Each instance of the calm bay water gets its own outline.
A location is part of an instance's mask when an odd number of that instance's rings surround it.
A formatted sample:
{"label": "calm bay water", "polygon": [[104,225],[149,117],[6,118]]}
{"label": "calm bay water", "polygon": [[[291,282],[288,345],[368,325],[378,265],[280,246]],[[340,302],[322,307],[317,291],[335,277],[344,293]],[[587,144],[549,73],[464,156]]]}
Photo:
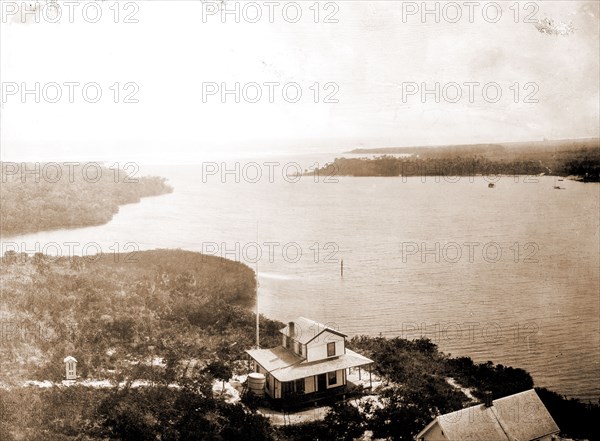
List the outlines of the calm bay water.
{"label": "calm bay water", "polygon": [[[216,175],[203,184],[200,166],[158,166],[145,168],[143,173],[166,176],[176,192],[123,207],[108,225],[72,230],[61,230],[5,239],[33,250],[35,243],[99,243],[107,253],[118,243],[121,250],[130,242],[140,249],[173,248],[206,251],[251,263],[260,243],[260,310],[265,315],[285,321],[302,315],[330,324],[351,335],[360,334],[431,338],[444,352],[524,368],[533,374],[536,385],[548,387],[566,395],[595,400],[600,397],[600,345],[599,322],[600,265],[599,213],[600,185],[560,181],[565,190],[554,190],[555,178],[542,177],[529,184],[513,177],[500,178],[493,190],[482,177],[436,182],[435,178],[339,178],[337,183],[316,182],[308,176],[289,184],[277,173],[273,184],[265,176],[259,183],[235,182],[232,175],[224,185]],[[340,259],[344,260],[344,276],[340,275]]]}

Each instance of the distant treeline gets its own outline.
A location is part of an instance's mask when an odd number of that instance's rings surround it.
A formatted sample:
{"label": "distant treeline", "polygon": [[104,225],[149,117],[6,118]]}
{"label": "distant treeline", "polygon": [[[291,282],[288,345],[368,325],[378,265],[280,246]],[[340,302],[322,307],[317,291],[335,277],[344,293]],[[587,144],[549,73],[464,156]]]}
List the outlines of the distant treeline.
{"label": "distant treeline", "polygon": [[[226,381],[235,373],[250,372],[244,351],[254,345],[255,315],[251,312],[256,286],[255,272],[241,263],[179,250],[157,250],[128,255],[108,254],[97,257],[55,258],[39,254],[32,256],[7,252],[0,263],[0,283],[2,287],[0,363],[0,382],[12,384],[12,389],[0,388],[0,440],[7,441],[24,439],[67,440],[239,440],[294,441],[322,439],[347,440],[358,438],[369,430],[379,439],[410,440],[437,415],[474,404],[467,396],[446,381],[450,376],[480,399],[488,389],[497,398],[532,388],[532,377],[521,369],[487,363],[474,363],[469,357],[453,358],[440,352],[435,344],[425,338],[412,341],[399,338],[355,337],[348,345],[372,358],[385,386],[379,392],[381,406],[368,401],[357,407],[343,402],[334,406],[323,421],[296,426],[276,427],[256,411],[252,399],[244,404],[227,402],[213,387],[214,381]],[[577,438],[598,439],[596,423],[600,417],[600,406],[567,399],[542,388],[537,391],[565,435]],[[29,379],[60,381],[64,376],[64,356],[73,355],[78,361],[78,372],[82,379],[108,379],[113,387],[98,389],[83,386],[42,388],[17,386],[17,382]],[[272,347],[280,344],[279,330],[284,324],[261,317],[261,346]],[[146,387],[133,387],[134,380],[146,380]]]}
{"label": "distant treeline", "polygon": [[3,237],[62,228],[74,228],[104,224],[110,221],[121,205],[138,202],[144,197],[161,195],[174,190],[160,177],[143,177],[129,176],[124,169],[110,168],[94,163],[85,163],[75,166],[70,163],[21,163],[1,162],[0,167],[0,202],[2,208],[0,214],[0,233]]}
{"label": "distant treeline", "polygon": [[[535,143],[466,145],[462,146],[392,148],[367,150],[353,150],[353,154],[382,154],[376,158],[336,158],[334,162],[317,171],[320,175],[361,176],[445,176],[537,175],[542,174],[557,176],[568,176],[586,182],[600,182],[600,139],[585,139],[587,140],[551,141]],[[411,155],[400,157],[390,155]]]}

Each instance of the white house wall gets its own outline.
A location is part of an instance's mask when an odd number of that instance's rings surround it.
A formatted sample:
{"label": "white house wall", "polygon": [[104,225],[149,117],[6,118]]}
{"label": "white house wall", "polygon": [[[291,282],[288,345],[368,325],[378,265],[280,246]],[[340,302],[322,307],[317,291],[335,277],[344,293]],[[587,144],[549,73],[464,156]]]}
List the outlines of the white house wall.
{"label": "white house wall", "polygon": [[336,357],[345,353],[344,339],[345,338],[326,330],[321,334],[319,335],[313,340],[307,344],[307,361],[310,362],[327,358],[327,344],[335,341],[336,348],[335,355]]}
{"label": "white house wall", "polygon": [[273,376],[269,374],[266,374],[267,378],[266,385],[266,392],[269,396],[273,396],[275,388],[275,380]]}
{"label": "white house wall", "polygon": [[280,382],[276,380],[275,383],[274,394],[273,398],[277,399],[281,398],[281,384]]}
{"label": "white house wall", "polygon": [[305,381],[305,393],[311,393],[315,392],[315,381],[316,381],[314,376],[312,376],[304,379]]}

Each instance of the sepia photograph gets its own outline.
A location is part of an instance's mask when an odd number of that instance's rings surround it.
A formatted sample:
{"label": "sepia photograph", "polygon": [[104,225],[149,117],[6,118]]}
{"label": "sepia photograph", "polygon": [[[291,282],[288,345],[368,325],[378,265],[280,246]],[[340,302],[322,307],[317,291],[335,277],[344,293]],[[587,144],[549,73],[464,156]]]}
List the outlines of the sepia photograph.
{"label": "sepia photograph", "polygon": [[395,0],[0,0],[0,441],[600,441],[600,3],[596,0],[401,1]]}

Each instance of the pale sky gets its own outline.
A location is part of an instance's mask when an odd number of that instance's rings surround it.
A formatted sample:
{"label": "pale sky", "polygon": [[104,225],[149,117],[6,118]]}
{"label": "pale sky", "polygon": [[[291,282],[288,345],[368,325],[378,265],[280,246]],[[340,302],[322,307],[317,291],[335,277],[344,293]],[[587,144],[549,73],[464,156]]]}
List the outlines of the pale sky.
{"label": "pale sky", "polygon": [[[207,7],[199,1],[131,1],[136,7],[107,0],[102,3],[102,17],[96,24],[84,20],[82,9],[75,9],[72,24],[65,5],[60,23],[26,21],[12,14],[12,2],[1,0],[2,15],[0,35],[2,96],[1,123],[1,159],[10,160],[120,159],[177,162],[201,161],[208,157],[348,150],[359,147],[380,147],[595,137],[599,136],[599,65],[600,43],[598,2],[540,1],[534,19],[552,19],[558,28],[571,22],[575,30],[571,35],[541,34],[532,23],[523,22],[529,10],[522,1],[517,24],[510,2],[502,2],[502,16],[495,24],[484,19],[481,8],[475,10],[471,24],[466,6],[458,23],[449,23],[450,9],[436,24],[434,16],[408,15],[407,3],[420,6],[422,2],[354,1],[331,2],[340,8],[333,16],[339,23],[323,23],[333,6],[321,1],[319,23],[314,23],[313,2],[298,2],[304,15],[297,24],[285,21],[281,10],[288,2],[282,1],[270,24],[266,2],[256,2],[265,15],[258,23],[235,22],[235,17],[202,16]],[[219,94],[203,99],[203,83],[225,83],[232,88],[235,83],[260,83],[264,97],[259,103],[235,102],[232,96],[223,104]],[[462,85],[463,98],[455,104],[429,95],[423,104],[420,93],[402,98],[402,89],[409,83],[443,86],[453,82]],[[52,82],[59,83],[63,96],[58,103],[35,102],[35,94],[21,96],[22,85],[34,90],[36,81],[42,87]],[[98,103],[87,103],[82,96],[82,85],[94,82],[100,86],[103,96]],[[282,96],[281,87],[296,82],[304,93],[299,103],[288,103]],[[485,101],[480,87],[491,82],[499,84],[503,97],[495,103]],[[124,83],[136,83],[138,103],[122,103],[134,86],[123,91]],[[322,102],[334,86],[324,89],[326,83],[337,84],[336,103]],[[464,82],[479,82],[471,104]],[[273,103],[269,103],[267,82],[277,82]],[[76,82],[73,104],[68,101],[68,82]],[[320,83],[319,103],[314,103],[312,85]],[[116,104],[111,86],[118,81],[121,91]],[[515,104],[513,84],[520,83],[520,96]],[[130,12],[139,23],[123,23]],[[523,102],[531,91],[538,103]],[[14,95],[5,93],[15,85],[19,88]],[[56,90],[48,86],[47,92],[53,99]],[[114,23],[115,10],[119,10],[119,23]],[[524,90],[525,83],[536,84]]]}

